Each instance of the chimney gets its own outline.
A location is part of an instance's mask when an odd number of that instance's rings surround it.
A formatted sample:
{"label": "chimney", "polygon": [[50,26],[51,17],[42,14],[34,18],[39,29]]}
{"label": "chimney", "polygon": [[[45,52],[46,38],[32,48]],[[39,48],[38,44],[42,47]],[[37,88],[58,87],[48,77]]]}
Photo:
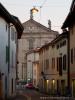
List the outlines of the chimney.
{"label": "chimney", "polygon": [[51,22],[52,21],[48,20],[48,27],[51,31]]}

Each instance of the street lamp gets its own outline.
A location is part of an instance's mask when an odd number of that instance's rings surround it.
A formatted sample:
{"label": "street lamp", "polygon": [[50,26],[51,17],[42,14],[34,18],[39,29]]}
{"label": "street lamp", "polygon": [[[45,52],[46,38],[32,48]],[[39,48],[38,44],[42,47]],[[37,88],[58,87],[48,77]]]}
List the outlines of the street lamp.
{"label": "street lamp", "polygon": [[33,13],[38,12],[38,8],[37,10],[35,7],[31,9],[30,12],[30,19],[33,19]]}

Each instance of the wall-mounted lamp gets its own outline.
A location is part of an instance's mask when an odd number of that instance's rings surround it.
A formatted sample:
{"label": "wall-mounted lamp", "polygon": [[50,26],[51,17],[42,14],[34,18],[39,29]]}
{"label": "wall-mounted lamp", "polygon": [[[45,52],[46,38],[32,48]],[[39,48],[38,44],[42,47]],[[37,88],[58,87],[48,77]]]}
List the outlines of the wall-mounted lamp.
{"label": "wall-mounted lamp", "polygon": [[55,80],[53,78],[52,83],[55,84]]}

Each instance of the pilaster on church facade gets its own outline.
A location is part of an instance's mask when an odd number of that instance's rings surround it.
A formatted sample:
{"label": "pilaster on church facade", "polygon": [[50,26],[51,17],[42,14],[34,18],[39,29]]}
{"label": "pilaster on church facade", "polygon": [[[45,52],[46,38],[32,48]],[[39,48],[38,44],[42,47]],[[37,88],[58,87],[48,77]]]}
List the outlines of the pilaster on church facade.
{"label": "pilaster on church facade", "polygon": [[[18,58],[19,59],[18,70],[19,73],[18,74],[19,79],[22,80],[20,79],[25,80],[27,79],[27,62],[26,59],[27,61],[26,56],[26,52],[29,52],[27,51],[32,50],[40,47],[43,46],[43,45],[48,43],[58,36],[59,33],[56,31],[52,30],[50,26],[48,27],[47,27],[32,19],[29,19],[29,20],[23,23],[24,29],[23,33],[21,37],[21,38],[18,43],[19,47]],[[24,69],[24,73],[23,71]]]}

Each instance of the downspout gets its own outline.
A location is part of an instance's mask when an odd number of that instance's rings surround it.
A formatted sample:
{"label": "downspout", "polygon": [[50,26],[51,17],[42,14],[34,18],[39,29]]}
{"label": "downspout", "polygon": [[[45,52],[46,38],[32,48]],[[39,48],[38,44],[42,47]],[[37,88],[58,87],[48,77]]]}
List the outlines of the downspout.
{"label": "downspout", "polygon": [[10,72],[10,27],[14,25],[12,24],[10,25],[9,23],[8,35],[8,75]]}
{"label": "downspout", "polygon": [[10,67],[10,25],[9,23],[8,35],[8,75],[9,77]]}
{"label": "downspout", "polygon": [[20,79],[18,77],[18,62],[19,64],[17,57],[18,59],[18,40],[17,36],[18,38],[17,33],[15,33],[16,35],[16,80]]}
{"label": "downspout", "polygon": [[[10,86],[9,79],[10,67],[10,24],[9,22],[8,31],[8,56],[7,54],[8,58],[8,77],[7,75],[8,79],[8,83],[7,87],[8,91],[7,89],[8,93],[6,95],[10,96],[9,95],[9,91],[10,87],[8,86]],[[6,96],[6,98],[7,98],[7,97]]]}
{"label": "downspout", "polygon": [[68,72],[67,76],[68,74],[68,79],[67,83],[68,81],[68,86],[69,92],[71,92],[70,81],[70,32],[68,30],[68,44],[67,48],[68,54],[68,69],[67,74]]}

